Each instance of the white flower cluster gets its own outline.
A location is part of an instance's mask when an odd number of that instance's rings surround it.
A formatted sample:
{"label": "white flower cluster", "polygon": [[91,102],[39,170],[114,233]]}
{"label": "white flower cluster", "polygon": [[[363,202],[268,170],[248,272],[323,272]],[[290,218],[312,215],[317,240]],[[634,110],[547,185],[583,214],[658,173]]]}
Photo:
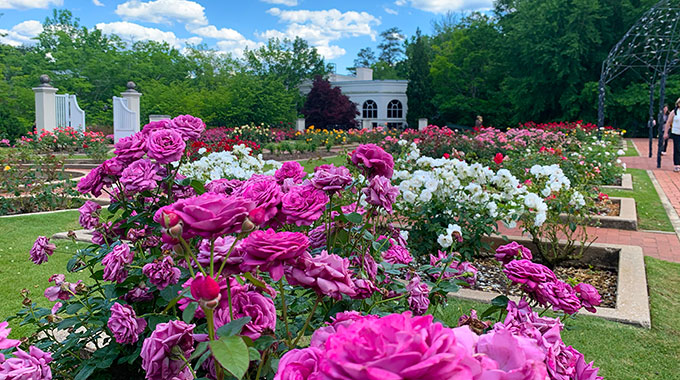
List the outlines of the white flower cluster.
{"label": "white flower cluster", "polygon": [[[489,217],[512,226],[530,208],[535,214],[535,225],[540,226],[546,219],[547,206],[541,197],[528,191],[506,168],[496,172],[478,163],[471,164],[457,159],[435,158],[421,156],[416,146],[412,144],[405,158],[396,159],[393,181],[398,184],[401,194],[398,205],[404,208],[416,208],[433,200],[437,200],[446,206],[446,210],[441,210],[444,214],[455,216],[461,214],[460,210],[465,210],[468,215],[473,209],[475,218]],[[551,169],[545,169],[545,174],[549,175],[554,172],[554,180],[560,184],[559,188],[565,185],[566,179],[561,171],[557,172]]]}
{"label": "white flower cluster", "polygon": [[261,154],[254,156],[250,156],[251,148],[240,144],[233,147],[232,151],[213,152],[193,162],[183,164],[179,170],[179,174],[208,183],[209,182],[218,179],[239,179],[244,180],[249,178],[254,174],[273,174],[275,170],[281,167],[282,163],[271,160],[264,161]]}
{"label": "white flower cluster", "polygon": [[557,192],[563,189],[567,190],[570,188],[571,184],[570,180],[565,176],[561,168],[556,164],[547,166],[535,165],[531,167],[530,172],[536,179],[547,179],[545,188],[541,192],[544,197],[548,197],[553,192]]}
{"label": "white flower cluster", "polygon": [[460,226],[456,224],[449,224],[445,234],[439,234],[437,241],[440,246],[445,249],[451,247],[454,239],[453,234],[456,233],[460,235],[463,233]]}

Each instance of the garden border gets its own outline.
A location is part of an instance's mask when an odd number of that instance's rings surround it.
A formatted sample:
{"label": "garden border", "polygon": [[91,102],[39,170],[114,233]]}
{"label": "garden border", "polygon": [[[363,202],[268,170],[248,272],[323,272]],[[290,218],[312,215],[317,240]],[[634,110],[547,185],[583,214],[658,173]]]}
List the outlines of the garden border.
{"label": "garden border", "polygon": [[[36,212],[30,213],[26,213],[6,215],[0,215],[0,219],[3,218],[10,218],[23,216],[46,215],[44,214],[58,213],[72,211],[78,211],[78,208],[71,209],[67,209],[47,211]],[[85,200],[91,200],[96,203],[100,205],[105,207],[110,204],[109,200],[98,198],[94,198],[90,199]]]}
{"label": "garden border", "polygon": [[[637,231],[638,227],[637,216],[636,203],[634,198],[620,197],[610,197],[609,200],[618,200],[620,203],[619,216],[599,215],[588,215],[588,225],[598,227]],[[567,214],[560,214],[560,218],[564,221],[567,220]]]}
{"label": "garden border", "polygon": [[634,190],[633,185],[633,181],[632,174],[628,173],[624,173],[621,177],[621,185],[605,185],[599,186],[604,189],[621,190]]}
{"label": "garden border", "polygon": [[[644,258],[642,248],[638,246],[592,243],[591,247],[620,249],[618,256],[618,272],[616,304],[616,308],[597,307],[597,314],[585,311],[578,312],[583,315],[592,316],[649,329],[651,328],[651,319]],[[487,303],[501,294],[494,292],[490,292],[468,289],[460,289],[459,291],[449,293],[447,297]],[[531,243],[531,239],[525,237],[507,236],[507,240],[522,243]],[[499,235],[493,235],[487,239],[504,244],[508,242]],[[521,298],[511,295],[510,299],[516,302]]]}

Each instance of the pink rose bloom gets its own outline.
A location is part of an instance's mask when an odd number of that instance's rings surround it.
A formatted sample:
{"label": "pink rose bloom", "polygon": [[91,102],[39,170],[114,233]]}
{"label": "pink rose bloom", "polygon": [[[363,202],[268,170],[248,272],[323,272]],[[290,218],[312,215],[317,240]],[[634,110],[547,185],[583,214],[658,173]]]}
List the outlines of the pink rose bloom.
{"label": "pink rose bloom", "polygon": [[242,196],[243,198],[251,201],[255,204],[255,208],[262,208],[264,213],[261,221],[260,225],[265,223],[272,219],[277,213],[283,194],[279,185],[273,181],[262,181],[250,185],[243,189]]}
{"label": "pink rose bloom", "polygon": [[188,140],[197,140],[206,127],[204,122],[199,118],[189,115],[180,115],[171,120],[171,128],[172,128],[180,133],[185,141]]}
{"label": "pink rose bloom", "polygon": [[[236,274],[241,273],[240,266],[243,262],[244,258],[243,257],[242,242],[240,241],[236,244],[229,254],[229,251],[234,244],[236,238],[232,236],[218,237],[214,242],[213,259],[215,268],[220,268],[225,260],[226,258],[227,262],[224,267],[223,274]],[[205,268],[210,267],[211,253],[211,244],[209,239],[203,239],[199,246],[199,252],[197,256],[198,262]],[[229,255],[227,259],[227,253]]]}
{"label": "pink rose bloom", "polygon": [[521,260],[515,260],[508,263],[503,270],[503,271],[510,280],[517,283],[523,284],[526,289],[531,292],[540,284],[547,282],[552,282],[557,281],[555,274],[548,268],[540,264],[534,263],[529,260],[523,259]]}
{"label": "pink rose bloom", "polygon": [[492,364],[492,368],[485,368],[480,378],[489,378],[527,380],[545,380],[547,377],[547,370],[544,362],[545,356],[541,350],[533,340],[520,336],[515,336],[508,330],[498,330],[480,336],[476,346],[476,353],[482,354],[494,363],[484,363],[488,366]]}
{"label": "pink rose bloom", "polygon": [[595,313],[596,311],[595,306],[599,306],[601,303],[601,297],[598,291],[592,285],[584,283],[580,283],[576,285],[575,290],[584,308],[589,311]]}
{"label": "pink rose bloom", "polygon": [[206,191],[213,193],[228,195],[232,195],[236,192],[240,191],[243,185],[243,181],[235,179],[218,179],[212,181],[205,186]]}
{"label": "pink rose bloom", "polygon": [[319,295],[325,295],[338,300],[342,299],[342,295],[355,296],[356,292],[352,278],[352,273],[349,267],[349,259],[341,257],[335,254],[329,254],[323,250],[320,255],[313,257],[308,254],[303,255],[301,259],[286,270],[286,278],[291,285],[298,285],[312,289]]}
{"label": "pink rose bloom", "polygon": [[134,258],[134,254],[126,243],[122,243],[115,246],[112,251],[105,256],[102,261],[102,265],[104,266],[103,280],[121,283],[128,277],[128,272],[125,266],[131,264]]}
{"label": "pink rose bloom", "polygon": [[44,294],[47,299],[51,301],[56,301],[57,299],[66,300],[70,299],[77,291],[77,287],[83,282],[80,280],[76,283],[71,283],[65,282],[65,276],[62,274],[56,274],[49,277],[49,282],[54,282],[55,286],[48,287],[45,291]]}
{"label": "pink rose bloom", "polygon": [[162,119],[162,120],[151,122],[145,125],[139,133],[146,138],[153,132],[155,131],[172,128],[170,119]]}
{"label": "pink rose bloom", "polygon": [[261,230],[253,231],[242,243],[242,248],[245,253],[244,258],[244,265],[254,267],[259,266],[261,271],[268,271],[274,281],[279,281],[283,275],[283,264],[292,262],[306,251],[310,245],[308,239],[304,234],[297,232],[276,232],[271,228],[265,231]]}
{"label": "pink rose bloom", "polygon": [[34,346],[30,346],[28,353],[18,348],[13,354],[15,356],[2,361],[0,359],[0,379],[7,380],[52,380],[52,375],[49,363],[53,361],[50,352],[45,352]]}
{"label": "pink rose bloom", "polygon": [[353,284],[356,295],[350,297],[353,299],[365,299],[369,298],[378,290],[373,281],[366,279],[353,279]]}
{"label": "pink rose bloom", "polygon": [[418,276],[414,276],[411,280],[406,287],[406,289],[409,293],[408,302],[410,310],[414,312],[415,315],[422,315],[426,313],[428,309],[430,303],[429,296],[429,288],[427,284],[423,282],[421,282],[421,278]]}
{"label": "pink rose bloom", "polygon": [[529,260],[533,258],[531,251],[527,248],[518,243],[514,241],[510,243],[505,245],[499,246],[496,250],[495,259],[504,264],[507,264],[511,261],[517,258]]}
{"label": "pink rose bloom", "polygon": [[[326,232],[327,226],[324,224],[322,224],[308,232],[308,236],[310,243],[310,248],[311,250],[322,248],[327,246],[327,230]],[[331,224],[331,231],[334,227],[334,224]]]}
{"label": "pink rose bloom", "polygon": [[187,144],[184,142],[180,133],[170,129],[163,129],[151,132],[146,141],[148,158],[155,159],[157,163],[162,164],[179,161],[183,154]]}
{"label": "pink rose bloom", "polygon": [[128,164],[140,159],[146,154],[146,137],[143,132],[139,132],[130,136],[122,138],[114,145],[115,148],[114,153],[118,159],[124,163]]}
{"label": "pink rose bloom", "polygon": [[[370,280],[375,280],[377,273],[378,266],[375,260],[368,251],[363,255],[358,255],[353,258],[351,263],[356,269],[357,267],[357,272],[363,271],[367,275]],[[361,262],[363,256],[363,266]]]}
{"label": "pink rose bloom", "polygon": [[468,353],[466,348],[460,345],[453,330],[432,322],[432,316],[412,317],[409,312],[401,314],[393,314],[380,318],[362,318],[347,326],[340,326],[335,333],[330,335],[323,346],[324,350],[318,368],[323,380],[405,379],[472,379],[472,371],[462,362],[475,360]]}
{"label": "pink rose bloom", "polygon": [[168,256],[165,256],[161,259],[156,259],[152,262],[147,264],[142,268],[142,272],[149,278],[149,282],[157,286],[160,291],[168,286],[176,284],[179,280],[181,273],[180,269],[176,267],[172,257]]}
{"label": "pink rose bloom", "polygon": [[79,218],[79,222],[82,227],[86,229],[92,229],[96,228],[99,224],[99,217],[98,212],[101,208],[100,205],[92,201],[88,200],[78,209],[80,214]]}
{"label": "pink rose bloom", "polygon": [[408,249],[402,246],[394,244],[387,250],[382,252],[382,256],[383,260],[389,263],[394,264],[408,264],[414,260]]}
{"label": "pink rose bloom", "polygon": [[129,303],[143,302],[152,300],[154,297],[152,292],[149,290],[143,282],[141,285],[137,286],[124,295],[119,298]]}
{"label": "pink rose bloom", "polygon": [[[254,340],[258,339],[263,333],[275,331],[276,325],[276,308],[272,299],[256,291],[237,291],[233,293],[232,306],[234,314],[234,318],[250,317],[251,319],[244,327],[241,334]],[[224,302],[215,310],[215,327],[216,329],[230,322],[229,309],[228,303]]]}
{"label": "pink rose bloom", "polygon": [[56,245],[50,243],[49,238],[43,236],[39,236],[34,243],[34,244],[30,251],[30,258],[35,264],[39,265],[48,261],[48,256],[51,256],[56,248]]}
{"label": "pink rose bloom", "polygon": [[282,164],[281,168],[276,170],[274,176],[278,184],[282,185],[286,179],[292,179],[293,183],[299,184],[306,175],[304,168],[299,162],[295,161],[287,161]]}
{"label": "pink rose bloom", "polygon": [[396,199],[399,194],[399,187],[393,186],[388,178],[381,176],[374,176],[370,181],[367,187],[362,189],[362,193],[367,197],[365,202],[377,206],[382,207],[391,214],[392,212],[392,205],[396,200]]}
{"label": "pink rose bloom", "polygon": [[[103,174],[109,176],[116,177],[121,175],[127,164],[115,156],[113,158],[105,160],[100,166]],[[114,182],[109,179],[105,179],[104,182]]]}
{"label": "pink rose bloom", "polygon": [[321,165],[315,169],[314,175],[311,181],[315,187],[331,194],[337,192],[341,191],[351,184],[353,180],[350,171],[345,166],[336,167],[332,164],[325,165]]}
{"label": "pink rose bloom", "polygon": [[162,180],[161,167],[157,164],[148,159],[140,159],[130,164],[122,173],[120,181],[124,186],[126,191],[131,192],[141,192],[154,189],[158,186],[157,182]]}
{"label": "pink rose bloom", "polygon": [[325,209],[329,199],[325,192],[316,188],[311,185],[302,185],[293,188],[283,196],[281,212],[283,217],[285,217],[285,223],[292,224],[299,226],[312,224],[321,217]]}
{"label": "pink rose bloom", "polygon": [[186,365],[184,361],[177,357],[177,352],[180,351],[185,358],[189,358],[194,350],[193,324],[189,325],[181,321],[173,320],[166,323],[161,323],[157,325],[151,336],[145,339],[143,343],[140,355],[142,359],[142,368],[146,371],[146,380],[189,379],[193,379],[190,370]]}
{"label": "pink rose bloom", "polygon": [[179,201],[172,205],[172,209],[181,219],[184,223],[184,231],[189,237],[198,236],[210,239],[216,238],[228,234],[237,233],[241,231],[243,223],[248,215],[248,212],[254,208],[253,202],[237,196],[228,197],[220,194],[208,193],[204,194]]}
{"label": "pink rose bloom", "polygon": [[579,380],[603,380],[603,377],[599,376],[598,375],[599,368],[593,368],[593,362],[586,363],[583,354],[578,353],[576,362],[575,371],[575,378]]}
{"label": "pink rose bloom", "polygon": [[104,187],[103,172],[101,166],[98,166],[90,171],[85,177],[81,178],[76,187],[77,191],[83,194],[90,193],[96,197],[101,196],[103,187]]}
{"label": "pink rose bloom", "polygon": [[112,332],[117,343],[122,344],[133,344],[137,342],[139,334],[143,332],[147,325],[146,321],[142,318],[137,318],[133,308],[128,305],[123,305],[119,303],[114,303],[111,308],[111,316],[107,323],[110,330]]}
{"label": "pink rose bloom", "polygon": [[351,155],[351,161],[365,173],[368,177],[381,176],[388,178],[391,178],[393,174],[394,161],[392,155],[386,152],[380,147],[374,144],[364,144],[356,148]]}
{"label": "pink rose bloom", "polygon": [[313,347],[309,347],[304,349],[294,349],[287,352],[280,359],[277,372],[273,380],[321,380],[318,370],[318,365],[322,352],[319,348]]}
{"label": "pink rose bloom", "polygon": [[581,303],[573,288],[568,284],[558,280],[556,281],[546,282],[538,286],[535,291],[535,296],[538,302],[543,305],[552,304],[554,311],[561,310],[568,314],[574,314],[582,307]]}
{"label": "pink rose bloom", "polygon": [[5,350],[11,348],[18,347],[21,342],[20,340],[8,339],[11,329],[7,327],[9,323],[5,321],[0,323],[0,350]]}

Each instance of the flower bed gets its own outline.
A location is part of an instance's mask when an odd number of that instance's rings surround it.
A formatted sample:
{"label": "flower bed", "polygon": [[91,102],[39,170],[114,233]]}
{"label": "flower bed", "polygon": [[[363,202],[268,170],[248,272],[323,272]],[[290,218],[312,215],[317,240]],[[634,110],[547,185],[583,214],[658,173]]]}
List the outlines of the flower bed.
{"label": "flower bed", "polygon": [[110,137],[106,136],[101,132],[93,132],[89,131],[81,132],[70,127],[58,128],[53,131],[49,131],[45,130],[38,134],[37,132],[29,132],[28,136],[24,136],[18,141],[17,146],[34,150],[35,152],[51,154],[56,153],[64,153],[71,154],[81,152],[94,159],[100,160],[106,158],[108,151],[108,145],[112,142]]}
{"label": "flower bed", "polygon": [[[285,162],[270,175],[234,171],[234,165],[253,158],[253,167],[262,163],[250,154],[223,163],[205,162],[184,173],[182,167],[202,161],[187,162],[186,145],[197,138],[204,126],[199,119],[181,115],[170,128],[156,123],[116,143],[116,156],[92,171],[78,183],[78,191],[98,196],[105,191],[112,195],[111,214],[103,220],[99,206],[89,201],[81,209],[80,224],[93,231],[93,245],[75,253],[66,270],[90,274],[87,282],[68,283],[62,274],[51,275],[45,296],[56,304],[50,309],[37,307],[24,292],[24,307],[16,317],[36,326],[41,333],[22,342],[7,339],[6,325],[0,325],[0,376],[14,378],[20,373],[40,373],[45,380],[54,377],[96,378],[103,374],[155,380],[204,378],[295,379],[364,379],[368,378],[445,379],[532,378],[536,379],[597,378],[597,370],[577,350],[564,344],[558,334],[564,326],[559,318],[542,318],[531,309],[540,304],[560,312],[560,316],[599,306],[599,294],[586,284],[570,285],[558,280],[550,269],[532,261],[529,251],[520,247],[508,247],[501,260],[509,279],[522,285],[526,298],[516,303],[500,297],[488,311],[463,317],[455,328],[433,321],[432,315],[447,299],[448,294],[470,283],[475,271],[454,252],[454,246],[433,256],[425,263],[412,257],[408,234],[392,224],[399,189],[392,184],[394,158],[376,145],[360,145],[351,154],[351,167],[322,165],[308,176],[298,162]],[[29,255],[37,265],[46,262],[57,249],[46,237],[38,237]],[[73,332],[61,340],[51,334],[56,328]],[[84,356],[87,345],[94,345],[95,351]],[[448,234],[460,238],[454,226]]]}

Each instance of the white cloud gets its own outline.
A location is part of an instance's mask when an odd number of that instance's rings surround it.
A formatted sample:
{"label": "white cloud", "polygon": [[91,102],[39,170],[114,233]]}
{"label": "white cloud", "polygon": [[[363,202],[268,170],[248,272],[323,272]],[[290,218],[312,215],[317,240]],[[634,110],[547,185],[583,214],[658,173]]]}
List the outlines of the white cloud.
{"label": "white cloud", "polygon": [[296,0],[261,0],[261,1],[272,4],[276,4],[290,6],[296,6],[298,5],[298,1]]}
{"label": "white cloud", "polygon": [[161,24],[171,24],[176,21],[187,24],[187,28],[191,25],[206,25],[208,21],[205,15],[204,7],[197,2],[186,0],[159,0],[144,2],[136,0],[131,0],[117,6],[115,13],[125,19]]}
{"label": "white cloud", "polygon": [[104,7],[105,5],[99,0],[92,0],[92,1],[95,6]]}
{"label": "white cloud", "polygon": [[0,0],[0,9],[24,9],[43,8],[47,8],[52,5],[57,6],[63,5],[63,0]]}
{"label": "white cloud", "polygon": [[258,35],[263,39],[276,38],[286,38],[293,39],[297,37],[305,39],[313,46],[327,59],[332,59],[344,55],[346,51],[337,45],[331,45],[333,41],[348,37],[369,36],[375,41],[377,33],[372,27],[380,24],[380,20],[366,12],[358,12],[354,11],[342,12],[336,9],[316,11],[304,10],[282,10],[278,8],[271,8],[266,12],[272,15],[278,17],[280,22],[288,24],[284,31],[276,30],[268,30]]}
{"label": "white cloud", "polygon": [[245,49],[253,50],[265,44],[258,42],[252,41],[245,38],[241,40],[222,40],[217,42],[218,50],[224,53],[230,53],[239,58],[242,58],[244,55]]}
{"label": "white cloud", "polygon": [[199,43],[203,40],[199,37],[193,37],[189,39],[182,39],[177,37],[173,32],[163,31],[159,29],[146,27],[134,23],[126,22],[113,22],[109,23],[102,23],[96,24],[96,28],[101,30],[104,34],[115,34],[119,36],[125,41],[133,43],[139,41],[150,40],[160,42],[166,42],[176,48],[180,48],[183,44],[188,42],[194,44]]}
{"label": "white cloud", "polygon": [[239,32],[233,29],[228,28],[224,28],[218,29],[213,25],[209,25],[203,27],[192,29],[191,32],[198,35],[205,37],[219,39],[225,39],[232,40],[245,38]]}
{"label": "white cloud", "polygon": [[398,11],[391,8],[385,7],[384,6],[384,11],[389,14],[394,15],[398,15]]}
{"label": "white cloud", "polygon": [[35,43],[35,41],[31,39],[41,33],[43,29],[42,25],[39,21],[33,20],[27,20],[16,25],[10,30],[0,29],[0,35],[5,35],[4,37],[0,37],[0,43],[15,46],[19,46],[24,44],[29,45]]}
{"label": "white cloud", "polygon": [[414,8],[434,13],[445,13],[449,11],[479,10],[490,9],[493,7],[493,0],[396,0],[394,5],[401,6],[409,4]]}

